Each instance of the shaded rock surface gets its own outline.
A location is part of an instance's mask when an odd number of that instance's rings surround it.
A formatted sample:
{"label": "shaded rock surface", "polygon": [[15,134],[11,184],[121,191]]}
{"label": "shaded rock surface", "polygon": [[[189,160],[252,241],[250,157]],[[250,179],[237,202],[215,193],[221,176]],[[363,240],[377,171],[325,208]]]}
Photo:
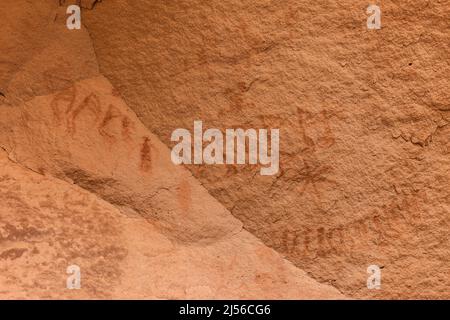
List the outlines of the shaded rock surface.
{"label": "shaded rock surface", "polygon": [[[343,298],[336,289],[351,297],[446,298],[450,293],[449,192],[449,75],[450,2],[446,0],[424,3],[410,1],[382,3],[382,30],[366,29],[366,1],[235,1],[165,0],[48,1],[1,1],[0,16],[5,25],[0,38],[0,137],[1,155],[0,296],[7,297],[270,298]],[[192,129],[193,120],[202,120],[207,128],[279,128],[281,132],[281,166],[278,176],[259,176],[259,168],[252,166],[190,166],[189,171],[172,166],[168,153],[171,132],[178,127]],[[64,290],[67,264],[78,263],[83,271],[81,292]],[[65,26],[67,4],[81,3],[83,29],[69,32]],[[367,265],[382,266],[382,290],[366,290]]]}
{"label": "shaded rock surface", "polygon": [[[169,146],[171,132],[178,127],[192,130],[193,120],[202,120],[206,128],[281,128],[281,169],[276,177],[261,177],[256,166],[194,166],[189,169],[215,197],[243,222],[244,227],[320,281],[331,283],[347,294],[358,297],[448,297],[450,291],[449,194],[449,75],[450,2],[391,1],[382,3],[382,30],[367,30],[367,1],[202,1],[198,0],[160,1],[124,1],[108,0],[85,14],[85,22],[93,40],[101,71],[113,84],[147,127]],[[365,286],[367,265],[383,266],[383,290],[369,291]]]}
{"label": "shaded rock surface", "polygon": [[[54,178],[33,172],[11,161],[5,152],[0,151],[0,299],[73,298],[92,298],[175,299],[186,298],[195,299],[228,298],[232,299],[253,298],[338,298],[342,297],[334,288],[319,284],[267,247],[246,231],[232,233],[208,244],[180,243],[165,235],[152,223],[143,217],[126,215],[116,207],[83,189]],[[66,267],[76,264],[81,268],[81,290],[66,290]],[[209,204],[215,206],[214,200]]]}
{"label": "shaded rock surface", "polygon": [[[326,299],[343,297],[335,288],[318,283],[242,228],[241,222],[235,218],[198,183],[187,170],[171,164],[169,150],[141,124],[133,112],[129,110],[108,81],[101,76],[75,83],[71,87],[50,95],[40,96],[14,107],[0,107],[0,204],[0,298],[136,298],[140,299],[215,298],[319,298]],[[82,286],[80,290],[66,290],[66,267],[74,264],[80,266]]]}
{"label": "shaded rock surface", "polygon": [[[242,223],[212,197],[188,171],[171,163],[168,150],[138,119],[122,100],[118,91],[100,74],[88,31],[84,27],[71,33],[65,26],[67,5],[77,3],[90,10],[100,1],[50,1],[34,2],[20,1],[2,1],[0,15],[6,26],[1,33],[0,74],[0,298],[204,298],[343,298],[336,288],[318,283],[242,228]],[[81,268],[81,290],[66,289],[66,267],[74,264]]]}
{"label": "shaded rock surface", "polygon": [[71,86],[73,81],[89,78],[98,74],[98,66],[92,44],[88,32],[84,28],[75,32],[68,32],[66,25],[66,12],[67,6],[59,6],[57,1],[12,1],[8,0],[0,2],[0,18],[2,22],[0,60],[0,103],[13,105],[30,99],[38,95],[42,95]]}

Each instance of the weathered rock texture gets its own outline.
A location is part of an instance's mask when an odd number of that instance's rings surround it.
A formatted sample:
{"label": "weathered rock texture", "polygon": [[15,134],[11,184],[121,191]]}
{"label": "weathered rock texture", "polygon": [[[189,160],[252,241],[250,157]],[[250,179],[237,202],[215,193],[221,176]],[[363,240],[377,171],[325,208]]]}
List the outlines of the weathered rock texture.
{"label": "weathered rock texture", "polygon": [[[104,78],[100,77],[77,83],[63,91],[33,99],[20,106],[0,108],[0,144],[3,148],[0,160],[0,249],[0,297],[7,298],[272,298],[341,298],[341,294],[334,288],[317,283],[242,228],[242,224],[221,205],[184,169],[177,167],[170,162],[169,150],[139,122]],[[66,267],[73,264],[80,266],[82,273],[82,290],[66,290]]]}
{"label": "weathered rock texture", "polygon": [[[144,126],[122,100],[118,91],[100,74],[87,29],[70,33],[65,27],[65,7],[49,1],[42,4],[32,4],[27,1],[15,1],[1,11],[8,23],[2,60],[0,127],[0,298],[306,298],[343,298],[336,288],[318,283],[242,228],[242,223],[212,197],[188,171],[171,163],[168,148]],[[66,289],[66,267],[74,264],[81,268],[81,290]],[[8,16],[6,8],[13,11],[14,16]],[[14,45],[6,46],[10,41],[17,41]]]}
{"label": "weathered rock texture", "polygon": [[47,94],[60,89],[71,86],[73,81],[89,78],[98,74],[98,67],[92,43],[85,28],[76,32],[68,32],[66,25],[66,6],[59,7],[56,1],[13,1],[7,0],[0,3],[0,18],[2,22],[0,60],[0,103],[16,104],[30,99],[35,96]]}
{"label": "weathered rock texture", "polygon": [[[0,296],[5,297],[272,298],[342,298],[338,290],[352,297],[450,298],[449,192],[450,176],[449,78],[450,2],[390,1],[382,4],[382,30],[366,30],[366,1],[217,1],[183,0],[83,1],[83,29],[70,31],[65,28],[66,6],[77,1],[7,1],[0,3],[0,18],[6,23],[0,40],[0,145],[5,151],[1,158]],[[172,129],[192,128],[193,120],[202,120],[208,128],[279,128],[281,132],[281,168],[278,176],[260,176],[255,166],[190,166],[191,173],[173,166],[167,153]],[[82,291],[64,291],[67,264],[78,263],[85,272]],[[366,268],[373,263],[382,266],[382,289],[371,291],[366,288]]]}
{"label": "weathered rock texture", "polygon": [[[203,120],[205,127],[232,128],[281,128],[281,172],[275,177],[261,177],[254,166],[198,166],[189,168],[213,195],[244,223],[244,227],[320,281],[332,283],[342,291],[354,297],[449,297],[450,287],[449,199],[450,193],[449,125],[450,23],[450,2],[388,1],[382,3],[382,30],[366,30],[368,1],[203,1],[199,0],[171,1],[122,1],[108,0],[84,16],[93,41],[101,71],[113,84],[146,125],[170,146],[170,133],[176,128],[192,128],[193,120]],[[366,269],[372,263],[383,267],[383,290],[372,292],[365,287]]]}

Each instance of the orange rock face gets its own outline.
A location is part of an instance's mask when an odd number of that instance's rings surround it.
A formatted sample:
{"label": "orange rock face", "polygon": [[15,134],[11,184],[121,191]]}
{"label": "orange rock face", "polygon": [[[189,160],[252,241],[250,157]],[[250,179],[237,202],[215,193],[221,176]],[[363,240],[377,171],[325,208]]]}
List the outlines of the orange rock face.
{"label": "orange rock face", "polygon": [[[2,148],[0,187],[2,191],[1,223],[2,247],[0,262],[2,277],[0,297],[9,298],[257,298],[338,298],[342,296],[336,289],[316,282],[242,228],[241,222],[213,198],[187,171],[171,163],[169,150],[141,124],[136,116],[115,93],[108,81],[101,76],[75,83],[71,87],[50,95],[37,97],[19,106],[2,108],[0,120],[2,131],[0,139]],[[83,273],[81,290],[66,290],[65,267],[78,265]]]}
{"label": "orange rock face", "polygon": [[[167,1],[41,1],[37,3],[20,0],[0,3],[0,18],[5,25],[0,34],[0,298],[282,298],[286,299],[331,298],[450,298],[450,208],[449,75],[450,3],[444,0],[422,5],[414,1],[381,5],[381,30],[367,30],[367,3],[362,1],[214,1],[187,0]],[[175,166],[170,158],[171,134],[177,128],[191,128],[195,120],[202,120],[206,128],[280,129],[280,170],[275,176],[260,176],[258,166],[232,164]],[[81,30],[67,30],[67,6],[78,3],[82,9]],[[66,289],[67,266],[80,266],[82,286],[77,290]],[[377,265],[381,271],[381,289],[370,290],[367,285],[369,265]]]}

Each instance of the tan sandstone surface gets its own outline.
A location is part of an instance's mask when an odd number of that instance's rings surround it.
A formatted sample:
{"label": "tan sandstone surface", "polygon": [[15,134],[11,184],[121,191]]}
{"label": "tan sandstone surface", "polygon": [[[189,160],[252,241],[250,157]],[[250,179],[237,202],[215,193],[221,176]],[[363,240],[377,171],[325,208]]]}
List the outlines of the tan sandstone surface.
{"label": "tan sandstone surface", "polygon": [[[81,1],[83,29],[69,31],[65,26],[66,6],[77,1],[1,1],[0,17],[6,27],[0,33],[0,136],[1,156],[0,297],[167,298],[362,298],[450,298],[450,145],[449,141],[450,1],[382,1],[382,30],[366,30],[367,1],[279,1],[123,0]],[[238,165],[175,167],[169,158],[170,136],[176,127],[192,130],[193,120],[202,120],[207,128],[280,128],[280,172],[274,176],[260,176],[258,166]],[[65,267],[77,263],[82,269],[82,290],[65,290]],[[382,290],[367,290],[367,266],[374,264],[382,268]]]}
{"label": "tan sandstone surface", "polygon": [[[113,88],[104,78],[100,77],[75,83],[73,87],[51,95],[37,97],[20,106],[0,108],[0,144],[2,148],[0,164],[1,213],[0,298],[262,298],[338,298],[342,296],[336,289],[316,282],[242,228],[242,224],[205,191],[187,170],[177,167],[170,162],[169,150],[141,124],[137,118],[115,94]],[[74,264],[80,266],[82,273],[82,289],[73,291],[65,289],[66,267]]]}

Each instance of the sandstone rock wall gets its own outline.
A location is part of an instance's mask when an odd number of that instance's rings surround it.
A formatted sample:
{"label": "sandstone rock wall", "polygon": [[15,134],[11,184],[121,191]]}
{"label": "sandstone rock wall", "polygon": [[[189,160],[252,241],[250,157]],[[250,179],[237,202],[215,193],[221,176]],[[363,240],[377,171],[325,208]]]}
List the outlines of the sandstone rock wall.
{"label": "sandstone rock wall", "polygon": [[[1,187],[0,290],[1,297],[289,298],[448,298],[450,290],[449,195],[449,75],[450,2],[383,1],[381,30],[366,30],[367,1],[264,1],[137,0],[74,1],[47,0],[37,2],[4,0],[0,5],[0,20],[5,22],[0,36],[0,104]],[[170,135],[175,128],[192,128],[194,120],[202,120],[205,128],[280,128],[280,172],[275,176],[260,176],[258,166],[239,165],[203,166],[175,167],[169,159]],[[82,292],[64,291],[65,266],[73,260],[87,271]],[[66,30],[66,6],[75,3],[82,5],[82,30]],[[382,267],[382,290],[368,290],[366,284],[368,264]]]}
{"label": "sandstone rock wall", "polygon": [[[382,25],[381,30],[367,30],[367,1],[195,1],[122,1],[108,0],[86,15],[86,24],[92,36],[101,71],[117,88],[145,125],[170,146],[170,133],[177,128],[192,128],[193,120],[202,120],[207,128],[281,128],[281,171],[276,177],[261,177],[254,166],[193,166],[189,168],[211,193],[244,223],[244,227],[320,281],[332,283],[347,294],[357,297],[448,297],[449,287],[449,132],[449,75],[450,2],[388,1],[381,3]],[[373,293],[365,288],[366,269],[371,263],[383,266],[384,290]]]}

